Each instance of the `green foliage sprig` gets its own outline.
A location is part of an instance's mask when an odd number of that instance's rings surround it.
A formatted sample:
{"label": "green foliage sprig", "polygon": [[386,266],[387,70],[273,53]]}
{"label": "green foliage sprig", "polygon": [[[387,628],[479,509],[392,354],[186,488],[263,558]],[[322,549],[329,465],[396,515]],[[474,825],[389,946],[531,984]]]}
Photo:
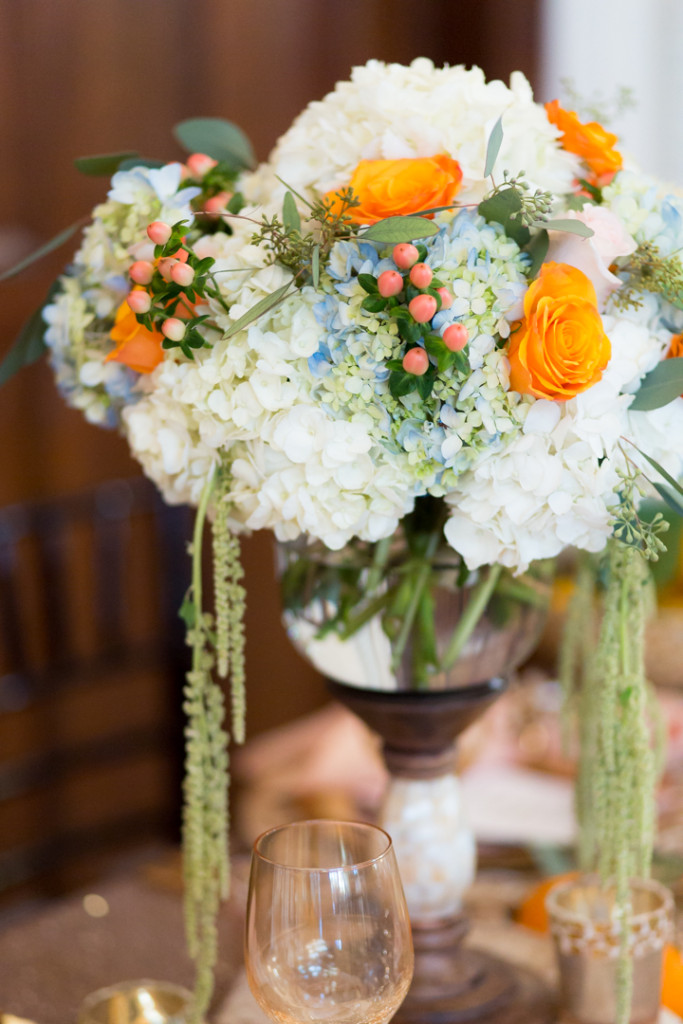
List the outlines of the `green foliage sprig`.
{"label": "green foliage sprig", "polygon": [[618,504],[611,510],[613,517],[613,536],[623,544],[638,549],[646,560],[656,562],[667,548],[661,536],[669,530],[669,523],[660,512],[656,512],[650,519],[643,519],[639,514],[640,499],[645,497],[644,479],[637,468],[632,464],[625,470],[621,471],[622,483]]}
{"label": "green foliage sprig", "polygon": [[625,282],[614,295],[612,302],[617,309],[639,308],[642,304],[641,292],[647,291],[659,294],[666,300],[678,308],[683,309],[683,265],[680,256],[676,253],[664,257],[657,243],[646,241],[639,244],[636,250],[629,257],[618,260],[619,269],[628,275]]}
{"label": "green foliage sprig", "polygon": [[297,198],[308,208],[308,218],[312,225],[310,230],[303,230],[293,192],[287,191],[284,199],[282,216],[264,217],[252,240],[253,244],[261,246],[270,252],[271,262],[279,264],[292,271],[300,286],[309,283],[317,284],[318,269],[323,264],[336,240],[352,235],[352,217],[350,212],[361,203],[350,187],[335,194],[337,201],[324,197],[312,203],[297,194]]}

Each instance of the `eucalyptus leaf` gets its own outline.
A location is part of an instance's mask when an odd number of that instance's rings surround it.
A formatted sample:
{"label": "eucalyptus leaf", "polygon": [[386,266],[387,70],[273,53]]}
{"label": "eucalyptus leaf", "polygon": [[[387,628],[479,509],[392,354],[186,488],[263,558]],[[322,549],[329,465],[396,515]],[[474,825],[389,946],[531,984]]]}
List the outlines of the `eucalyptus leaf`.
{"label": "eucalyptus leaf", "polygon": [[127,151],[123,152],[96,155],[76,158],[73,163],[79,172],[89,176],[111,176],[116,172],[124,161],[132,160],[138,156],[137,151]]}
{"label": "eucalyptus leaf", "polygon": [[226,207],[226,211],[231,214],[239,214],[245,205],[245,200],[243,194],[238,191],[233,194]]}
{"label": "eucalyptus leaf", "polygon": [[240,128],[231,122],[220,118],[208,117],[190,119],[179,123],[173,130],[175,138],[188,153],[200,152],[225,163],[237,170],[254,168],[256,161],[251,144]]}
{"label": "eucalyptus leaf", "polygon": [[489,137],[487,148],[484,173],[484,177],[488,177],[491,175],[503,141],[502,118],[502,114],[495,123]]}
{"label": "eucalyptus leaf", "polygon": [[532,279],[536,277],[547,255],[549,247],[549,238],[548,233],[544,228],[535,234],[527,246],[526,251],[531,257],[531,264],[529,268],[529,277]]}
{"label": "eucalyptus leaf", "polygon": [[397,244],[403,242],[410,242],[416,239],[429,237],[438,233],[439,229],[433,222],[419,216],[393,216],[380,221],[368,228],[359,235],[359,239],[389,244]]}
{"label": "eucalyptus leaf", "polygon": [[683,517],[683,501],[679,498],[664,485],[651,480],[652,485],[669,508],[677,514],[677,516]]}
{"label": "eucalyptus leaf", "polygon": [[21,369],[37,361],[48,349],[43,337],[48,326],[43,319],[43,309],[50,301],[59,288],[58,282],[54,282],[49,291],[44,303],[34,312],[23,326],[9,351],[0,364],[0,386],[4,385],[11,377]]}
{"label": "eucalyptus leaf", "polygon": [[166,166],[166,162],[157,159],[134,156],[134,157],[123,160],[117,169],[120,171],[126,171],[141,167],[156,169],[160,169]]}
{"label": "eucalyptus leaf", "polygon": [[228,329],[223,336],[226,340],[232,337],[248,326],[264,314],[279,305],[287,296],[290,293],[291,285],[290,281],[258,302],[253,306]]}
{"label": "eucalyptus leaf", "polygon": [[594,235],[593,229],[579,220],[567,218],[565,219],[554,219],[536,222],[531,226],[548,230],[554,230],[577,235],[581,237],[588,238]]}
{"label": "eucalyptus leaf", "polygon": [[300,231],[301,223],[300,217],[293,194],[288,190],[284,196],[283,205],[283,225],[286,232],[296,231]]}
{"label": "eucalyptus leaf", "polygon": [[51,252],[59,248],[77,232],[84,224],[86,220],[82,219],[64,230],[33,252],[12,267],[0,274],[0,281],[6,280],[16,276],[29,266],[38,261]]}
{"label": "eucalyptus leaf", "polygon": [[514,216],[522,210],[522,201],[520,193],[513,185],[502,189],[483,201],[478,206],[478,212],[489,222],[496,222],[502,225],[507,236],[514,240],[522,249],[529,243],[531,236],[529,229]]}
{"label": "eucalyptus leaf", "polygon": [[[634,445],[639,453],[674,490],[676,492],[683,497],[683,486],[659,463],[641,449]],[[653,485],[659,492],[659,486],[653,481]]]}
{"label": "eucalyptus leaf", "polygon": [[649,411],[668,404],[683,393],[683,357],[676,357],[661,361],[656,367],[645,376],[629,410],[642,411]]}

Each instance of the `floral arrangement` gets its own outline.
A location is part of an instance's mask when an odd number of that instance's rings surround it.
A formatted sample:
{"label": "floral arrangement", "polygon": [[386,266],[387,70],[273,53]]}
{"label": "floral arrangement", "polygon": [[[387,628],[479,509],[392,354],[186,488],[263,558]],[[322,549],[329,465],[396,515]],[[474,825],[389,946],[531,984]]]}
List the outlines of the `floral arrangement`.
{"label": "floral arrangement", "polygon": [[[604,878],[616,878],[625,914],[630,873],[647,873],[654,771],[640,644],[646,560],[661,551],[664,520],[639,517],[640,494],[652,488],[680,512],[683,455],[683,200],[622,158],[614,135],[553,103],[537,104],[523,75],[487,83],[480,69],[443,67],[420,58],[407,67],[370,62],[299,116],[264,164],[254,168],[248,143],[234,126],[211,120],[184,122],[177,135],[191,154],[183,164],[154,165],[134,157],[82,160],[84,171],[115,170],[106,202],[96,208],[74,259],[43,310],[44,323],[20,340],[17,363],[36,350],[36,329],[48,350],[62,392],[90,421],[118,427],[167,500],[199,506],[194,552],[197,567],[206,512],[214,516],[217,627],[201,609],[201,576],[196,570],[185,614],[194,655],[186,696],[189,716],[186,838],[191,936],[200,952],[203,1005],[210,991],[211,922],[223,881],[225,739],[221,730],[222,698],[209,673],[217,656],[221,675],[232,665],[236,731],[242,730],[241,586],[236,532],[270,528],[281,541],[307,537],[333,551],[364,544],[373,581],[351,605],[363,607],[383,578],[393,536],[403,528],[418,566],[445,543],[470,581],[484,591],[569,547],[608,554],[607,608],[597,654],[589,653],[602,716],[590,739],[602,832],[594,839]],[[564,662],[573,676],[577,650],[569,644]]]}

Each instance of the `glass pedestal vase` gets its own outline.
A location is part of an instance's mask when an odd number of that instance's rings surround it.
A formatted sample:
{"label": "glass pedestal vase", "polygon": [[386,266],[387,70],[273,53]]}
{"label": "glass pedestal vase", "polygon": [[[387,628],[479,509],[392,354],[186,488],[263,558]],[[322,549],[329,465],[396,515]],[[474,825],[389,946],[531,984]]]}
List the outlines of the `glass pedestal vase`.
{"label": "glass pedestal vase", "polygon": [[[285,625],[296,647],[327,677],[331,695],[360,717],[381,738],[390,780],[378,821],[393,838],[410,915],[415,949],[415,979],[395,1019],[406,1024],[494,1024],[550,1024],[554,1019],[556,1001],[534,975],[465,945],[468,923],[462,909],[463,894],[476,875],[476,843],[462,812],[459,780],[454,771],[457,737],[505,691],[507,677],[532,651],[542,630],[550,588],[547,567],[534,577],[518,580],[489,568],[463,586],[463,573],[450,551],[424,557],[396,548],[378,583],[368,586],[376,561],[370,554],[365,562],[356,549],[325,553],[296,545],[283,545],[280,557]],[[414,615],[409,629],[396,610],[403,595],[405,616]]]}

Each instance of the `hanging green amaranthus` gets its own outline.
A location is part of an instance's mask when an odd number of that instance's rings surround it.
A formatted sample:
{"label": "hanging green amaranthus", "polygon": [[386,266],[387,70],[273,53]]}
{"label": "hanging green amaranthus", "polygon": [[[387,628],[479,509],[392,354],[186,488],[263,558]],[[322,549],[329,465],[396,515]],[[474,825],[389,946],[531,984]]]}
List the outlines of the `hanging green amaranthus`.
{"label": "hanging green amaranthus", "polygon": [[[229,531],[228,472],[217,469],[205,486],[196,515],[192,547],[192,586],[181,611],[187,625],[187,641],[192,650],[192,664],[186,680],[184,709],[187,716],[183,822],[183,865],[185,885],[185,917],[189,951],[196,964],[194,1023],[199,1024],[210,1002],[213,989],[213,971],[217,955],[217,915],[221,900],[227,896],[229,884],[228,831],[229,738],[224,728],[224,698],[222,688],[213,680],[214,667],[222,677],[232,676],[233,738],[241,742],[244,736],[244,641],[243,620],[245,597],[240,581],[242,576],[238,542]],[[212,502],[215,511],[212,532],[213,548],[215,619],[203,611],[202,564],[202,543],[207,511]]]}
{"label": "hanging green amaranthus", "polygon": [[655,711],[644,665],[644,634],[647,615],[652,606],[652,584],[648,565],[664,548],[660,535],[668,526],[659,515],[650,523],[640,522],[635,505],[635,479],[625,478],[622,501],[615,518],[614,533],[607,546],[600,573],[603,580],[602,615],[596,637],[597,589],[598,570],[585,558],[580,565],[574,597],[569,610],[559,665],[568,709],[575,711],[581,754],[577,782],[577,808],[580,826],[579,861],[582,872],[597,871],[604,885],[614,887],[617,918],[621,925],[622,949],[618,964],[617,1024],[628,1024],[631,1003],[632,967],[628,953],[628,925],[631,914],[629,878],[649,876],[654,836],[657,765]]}

